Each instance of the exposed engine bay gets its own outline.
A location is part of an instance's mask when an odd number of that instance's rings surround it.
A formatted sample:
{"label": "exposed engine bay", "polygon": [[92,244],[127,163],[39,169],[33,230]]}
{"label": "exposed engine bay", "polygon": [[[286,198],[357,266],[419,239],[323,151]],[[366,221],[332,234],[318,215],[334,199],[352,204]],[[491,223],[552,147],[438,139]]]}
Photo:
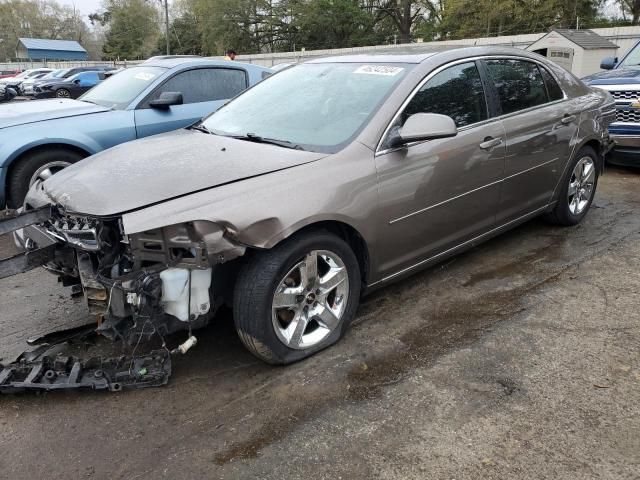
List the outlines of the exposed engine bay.
{"label": "exposed engine bay", "polygon": [[[88,361],[88,365],[99,370],[99,376],[84,384],[77,381],[77,371],[73,381],[68,380],[73,365],[86,365],[78,359],[60,362],[45,354],[36,360],[32,355],[24,355],[19,364],[10,366],[15,381],[22,371],[22,380],[15,385],[25,389],[25,378],[39,389],[52,389],[80,387],[115,390],[128,386],[148,386],[165,384],[170,370],[170,360],[161,352],[184,354],[198,342],[192,331],[207,325],[225,299],[214,291],[212,280],[218,267],[244,253],[246,248],[226,238],[221,228],[211,222],[199,221],[165,227],[128,236],[125,234],[119,217],[98,218],[69,214],[57,206],[50,206],[11,218],[0,223],[0,234],[13,232],[16,243],[26,253],[0,262],[0,278],[23,272],[39,266],[58,276],[60,283],[83,293],[90,314],[96,321],[95,333],[126,345],[136,347],[155,338],[160,341],[162,349],[145,358],[137,357],[131,361],[144,366],[128,374],[119,372],[117,366],[127,362],[123,359],[102,359],[109,368],[97,368],[95,359]],[[170,352],[166,345],[165,336],[178,331],[188,331],[185,341]],[[134,376],[142,370],[149,374],[153,369],[156,381],[146,382]],[[9,377],[0,375],[0,391],[8,391]],[[31,365],[24,364],[38,362],[38,375],[34,374]],[[108,370],[112,372],[114,388],[109,379]],[[223,291],[225,285],[218,283],[218,290]],[[43,383],[46,373],[51,381]],[[66,372],[62,365],[71,365]]]}

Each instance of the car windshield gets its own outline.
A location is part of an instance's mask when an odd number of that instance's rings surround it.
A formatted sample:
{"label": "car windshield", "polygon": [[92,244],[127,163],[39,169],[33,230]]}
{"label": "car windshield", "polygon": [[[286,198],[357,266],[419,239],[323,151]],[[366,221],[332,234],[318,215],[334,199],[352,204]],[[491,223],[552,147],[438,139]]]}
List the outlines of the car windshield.
{"label": "car windshield", "polygon": [[97,104],[110,108],[119,109],[124,109],[167,69],[160,67],[131,67],[110,77],[79,98],[79,100]]}
{"label": "car windshield", "polygon": [[63,69],[61,70],[57,70],[50,72],[41,78],[45,79],[54,78],[59,78],[63,75],[69,70],[67,69]]}
{"label": "car windshield", "polygon": [[301,65],[286,69],[256,85],[206,119],[203,124],[210,132],[220,135],[244,137],[256,141],[263,139],[277,140],[299,146],[307,150],[330,153],[337,152],[359,133],[399,81],[412,66],[407,64],[319,63]]}
{"label": "car windshield", "polygon": [[640,67],[640,47],[636,46],[635,48],[631,50],[624,60],[620,63],[618,67]]}

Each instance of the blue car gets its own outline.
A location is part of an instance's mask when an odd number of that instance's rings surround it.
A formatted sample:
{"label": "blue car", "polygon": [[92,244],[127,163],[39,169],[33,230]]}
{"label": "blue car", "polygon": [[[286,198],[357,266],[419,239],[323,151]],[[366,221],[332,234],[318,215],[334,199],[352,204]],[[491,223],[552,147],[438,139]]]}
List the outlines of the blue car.
{"label": "blue car", "polygon": [[103,81],[78,99],[55,99],[13,103],[0,106],[0,207],[20,208],[29,186],[39,180],[44,180],[63,168],[86,157],[121,143],[185,127],[216,110],[228,100],[272,73],[270,69],[243,63],[189,57],[185,58],[158,58],[124,70]]}
{"label": "blue car", "polygon": [[612,95],[616,103],[616,121],[610,125],[609,130],[610,135],[615,144],[613,152],[607,159],[610,163],[635,166],[640,166],[640,41],[621,59],[609,57],[603,59],[600,66],[604,70],[581,79],[590,86],[606,90]]}

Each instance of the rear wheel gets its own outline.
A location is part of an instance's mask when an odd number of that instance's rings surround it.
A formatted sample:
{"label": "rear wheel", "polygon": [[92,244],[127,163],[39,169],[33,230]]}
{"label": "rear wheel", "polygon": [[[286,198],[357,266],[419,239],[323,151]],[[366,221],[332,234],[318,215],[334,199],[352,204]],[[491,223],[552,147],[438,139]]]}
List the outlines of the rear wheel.
{"label": "rear wheel", "polygon": [[354,253],[345,241],[327,232],[320,231],[307,233],[293,238],[269,251],[256,253],[241,270],[236,283],[234,298],[234,319],[237,331],[243,344],[256,356],[267,363],[286,364],[305,358],[337,341],[346,329],[354,316],[359,302],[360,292],[360,270]]}
{"label": "rear wheel", "polygon": [[553,211],[546,215],[547,220],[555,224],[569,226],[575,225],[581,222],[586,215],[592,203],[595,193],[599,176],[599,159],[597,153],[590,147],[582,147],[569,166],[568,172],[561,185],[560,197]]}
{"label": "rear wheel", "polygon": [[39,181],[44,181],[59,171],[84,158],[80,153],[60,148],[52,148],[45,150],[41,150],[27,155],[18,161],[12,169],[10,175],[8,186],[8,199],[7,203],[10,208],[18,208],[22,206],[25,197],[30,187],[35,183]]}

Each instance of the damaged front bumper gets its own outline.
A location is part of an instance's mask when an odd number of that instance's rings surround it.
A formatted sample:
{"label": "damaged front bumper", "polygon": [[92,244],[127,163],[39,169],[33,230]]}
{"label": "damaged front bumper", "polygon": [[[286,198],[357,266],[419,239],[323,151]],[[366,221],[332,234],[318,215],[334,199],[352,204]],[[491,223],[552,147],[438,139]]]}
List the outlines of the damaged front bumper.
{"label": "damaged front bumper", "polygon": [[35,360],[21,359],[7,366],[0,371],[0,393],[18,393],[28,391],[47,391],[71,389],[82,389],[105,390],[115,392],[126,389],[163,386],[167,383],[171,372],[171,356],[167,350],[158,350],[146,355],[134,357],[123,356],[110,358],[96,357],[84,360],[77,357],[60,354],[53,356],[45,355]]}
{"label": "damaged front bumper", "polygon": [[165,346],[165,335],[182,330],[189,331],[188,339],[171,353],[184,353],[197,342],[190,332],[207,324],[221,303],[212,286],[213,271],[216,266],[244,254],[245,248],[226,237],[224,231],[214,223],[197,221],[126,236],[119,218],[91,218],[66,214],[53,205],[19,215],[0,222],[0,234],[14,233],[15,242],[26,252],[0,262],[0,279],[41,266],[58,276],[63,285],[81,288],[90,312],[97,320],[96,333],[131,346],[158,336],[165,347],[146,356],[82,359],[63,355],[53,356],[45,354],[36,359],[27,356],[5,367],[0,374],[0,392],[28,390],[52,390],[72,388],[87,388],[115,391],[129,387],[156,386],[165,384],[170,373],[170,353]]}

